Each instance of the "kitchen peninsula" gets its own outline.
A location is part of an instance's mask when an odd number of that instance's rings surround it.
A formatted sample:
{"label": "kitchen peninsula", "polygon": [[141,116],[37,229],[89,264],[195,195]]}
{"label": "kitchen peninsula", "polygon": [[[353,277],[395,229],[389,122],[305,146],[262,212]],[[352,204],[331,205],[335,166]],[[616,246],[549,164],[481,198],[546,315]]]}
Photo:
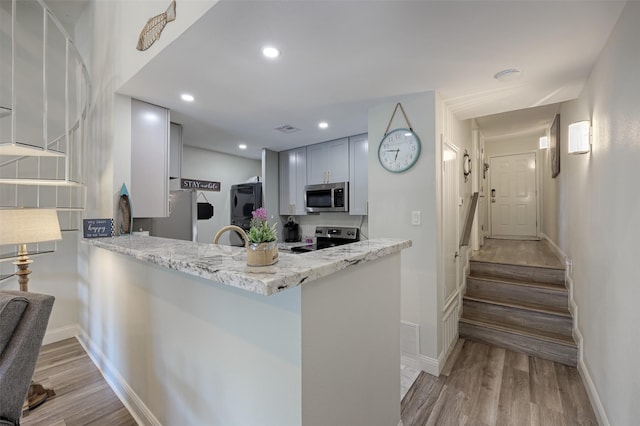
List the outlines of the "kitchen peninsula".
{"label": "kitchen peninsula", "polygon": [[247,267],[244,248],[141,236],[82,240],[90,246],[89,255],[108,249],[107,262],[92,262],[87,279],[100,298],[86,302],[103,313],[104,322],[93,326],[87,346],[105,358],[135,415],[145,424],[259,425],[369,425],[396,426],[400,420],[400,251],[411,246],[411,241],[394,239],[369,240],[304,254],[280,253],[279,263],[266,267]]}

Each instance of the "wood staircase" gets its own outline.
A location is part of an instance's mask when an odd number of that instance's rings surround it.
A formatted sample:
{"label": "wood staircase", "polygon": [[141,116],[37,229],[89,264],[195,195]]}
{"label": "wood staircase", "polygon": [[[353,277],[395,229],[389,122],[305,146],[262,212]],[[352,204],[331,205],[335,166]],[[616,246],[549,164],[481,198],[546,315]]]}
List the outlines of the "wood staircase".
{"label": "wood staircase", "polygon": [[472,258],[470,262],[470,273],[467,279],[467,289],[463,299],[463,311],[459,326],[460,336],[466,339],[480,341],[546,359],[573,366],[577,365],[577,346],[572,336],[573,320],[568,308],[568,291],[565,285],[565,268],[556,265],[552,266],[527,265],[480,260]]}

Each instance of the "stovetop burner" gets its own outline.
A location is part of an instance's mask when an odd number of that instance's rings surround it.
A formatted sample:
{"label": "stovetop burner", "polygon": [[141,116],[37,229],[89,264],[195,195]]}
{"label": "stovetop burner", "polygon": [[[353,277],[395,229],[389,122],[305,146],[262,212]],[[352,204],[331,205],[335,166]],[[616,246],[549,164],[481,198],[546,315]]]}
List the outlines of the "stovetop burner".
{"label": "stovetop burner", "polygon": [[359,241],[359,229],[354,227],[341,227],[317,226],[315,232],[316,240],[316,244],[294,247],[290,250],[293,252],[308,252],[327,248],[351,243]]}

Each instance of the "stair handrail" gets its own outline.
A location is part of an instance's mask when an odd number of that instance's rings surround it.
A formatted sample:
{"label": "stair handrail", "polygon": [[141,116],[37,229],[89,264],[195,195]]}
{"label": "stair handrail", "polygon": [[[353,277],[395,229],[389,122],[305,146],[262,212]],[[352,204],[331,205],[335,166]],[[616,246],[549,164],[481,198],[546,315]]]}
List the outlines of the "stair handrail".
{"label": "stair handrail", "polygon": [[472,196],[471,200],[471,204],[468,210],[463,232],[460,243],[460,247],[468,246],[471,234],[473,222],[477,205],[477,202],[479,194],[477,191]]}

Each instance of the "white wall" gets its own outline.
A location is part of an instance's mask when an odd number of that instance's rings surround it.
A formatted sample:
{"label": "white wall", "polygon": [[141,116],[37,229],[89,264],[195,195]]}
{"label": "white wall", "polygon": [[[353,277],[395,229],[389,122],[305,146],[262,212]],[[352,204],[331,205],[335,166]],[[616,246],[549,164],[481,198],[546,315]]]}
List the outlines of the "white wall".
{"label": "white wall", "polygon": [[[30,280],[28,284],[31,292],[53,295],[55,299],[46,334],[44,344],[68,338],[77,334],[78,314],[79,304],[77,290],[78,273],[76,267],[76,258],[78,239],[78,231],[66,231],[62,233],[63,240],[56,242],[56,252],[40,255],[32,256],[33,263],[29,268],[32,272],[29,276]],[[0,289],[19,291],[19,286],[17,276],[0,282]],[[15,267],[6,261],[3,266],[8,263],[13,271]]]}
{"label": "white wall", "polygon": [[295,426],[301,424],[301,389],[303,384],[301,369],[301,286],[267,297],[184,274],[95,247],[88,247],[90,269],[87,276],[86,315],[83,340],[116,390],[120,392],[141,424],[184,425],[250,425]]}
{"label": "white wall", "polygon": [[[438,355],[437,339],[438,319],[436,252],[436,229],[435,144],[437,140],[435,119],[436,109],[435,92],[426,92],[379,105],[369,110],[368,123],[368,133],[371,144],[369,151],[369,238],[390,237],[411,239],[414,246],[402,253],[401,320],[420,325],[420,353],[434,360]],[[380,165],[377,155],[379,145],[397,101],[401,101],[414,130],[421,140],[421,155],[415,165],[405,173],[389,173]],[[411,211],[422,211],[422,226],[411,226]],[[390,129],[407,126],[400,113],[396,115]]]}
{"label": "white wall", "polygon": [[521,137],[519,138],[496,140],[485,140],[485,155],[487,158],[493,156],[510,155],[528,152],[534,152],[538,151],[539,145],[539,137]]}
{"label": "white wall", "polygon": [[447,284],[445,273],[444,241],[447,237],[443,215],[443,191],[442,148],[443,140],[457,149],[458,171],[458,196],[463,202],[457,207],[458,221],[458,234],[455,239],[457,244],[460,240],[469,207],[472,194],[472,182],[471,175],[466,183],[463,174],[463,158],[465,150],[472,156],[472,120],[459,121],[442,100],[440,96],[436,94],[436,161],[435,165],[436,195],[435,199],[437,230],[436,234],[437,256],[437,299],[438,303],[437,322],[437,340],[438,344],[437,373],[441,369],[449,352],[454,346],[458,336],[458,321],[461,309],[466,260],[471,254],[471,246],[458,247],[458,252],[460,256],[456,261],[455,268],[457,276]]}
{"label": "white wall", "polygon": [[[635,327],[640,323],[638,272],[638,244],[640,238],[640,198],[636,192],[640,176],[640,83],[637,77],[640,72],[640,25],[640,3],[631,0],[626,6],[579,99],[565,104],[561,107],[561,170],[557,180],[559,197],[558,214],[559,234],[556,243],[573,262],[573,272],[569,274],[573,287],[573,297],[578,309],[577,326],[583,338],[583,355],[579,365],[587,377],[586,385],[597,392],[596,409],[606,416],[602,424],[621,425],[636,424],[640,415],[638,400],[640,393],[640,341]],[[591,154],[568,156],[567,151],[567,125],[575,121],[590,119],[593,123],[593,145]]]}
{"label": "white wall", "polygon": [[[541,224],[540,229],[541,233],[552,241],[558,242],[558,187],[559,177],[552,178],[551,173],[551,167],[550,148],[540,150],[539,156],[540,160],[540,168],[541,196],[538,197],[541,202]],[[546,135],[549,136],[549,130],[547,130]],[[561,162],[561,170],[563,165]]]}
{"label": "white wall", "polygon": [[[403,322],[419,325],[419,366],[432,374],[438,374],[449,344],[443,340],[443,329],[445,296],[440,251],[442,234],[440,228],[441,218],[440,187],[441,183],[440,146],[443,135],[460,149],[460,162],[465,148],[471,152],[471,121],[458,121],[435,92],[426,92],[409,96],[371,108],[369,112],[369,141],[375,141],[369,150],[369,208],[368,225],[370,238],[387,237],[409,238],[414,242],[412,248],[404,252],[402,258],[401,314]],[[421,140],[421,155],[414,167],[403,173],[390,173],[383,169],[377,158],[377,150],[397,101],[401,101],[414,130]],[[460,194],[466,201],[460,208],[460,219],[463,223],[471,193],[471,181],[466,183],[460,178]],[[407,127],[401,114],[396,114],[390,128]],[[422,220],[419,226],[411,225],[411,211],[420,211]],[[462,272],[458,285],[458,292],[462,283]]]}
{"label": "white wall", "polygon": [[[252,176],[262,176],[262,165],[260,160],[254,160],[185,145],[183,149],[182,174],[184,178],[217,181],[221,183],[220,192],[200,191],[214,207],[214,216],[209,220],[198,220],[198,242],[212,242],[215,233],[222,227],[230,224],[230,189],[232,185],[245,182]],[[225,233],[219,240],[219,244],[229,244],[229,234]]]}

